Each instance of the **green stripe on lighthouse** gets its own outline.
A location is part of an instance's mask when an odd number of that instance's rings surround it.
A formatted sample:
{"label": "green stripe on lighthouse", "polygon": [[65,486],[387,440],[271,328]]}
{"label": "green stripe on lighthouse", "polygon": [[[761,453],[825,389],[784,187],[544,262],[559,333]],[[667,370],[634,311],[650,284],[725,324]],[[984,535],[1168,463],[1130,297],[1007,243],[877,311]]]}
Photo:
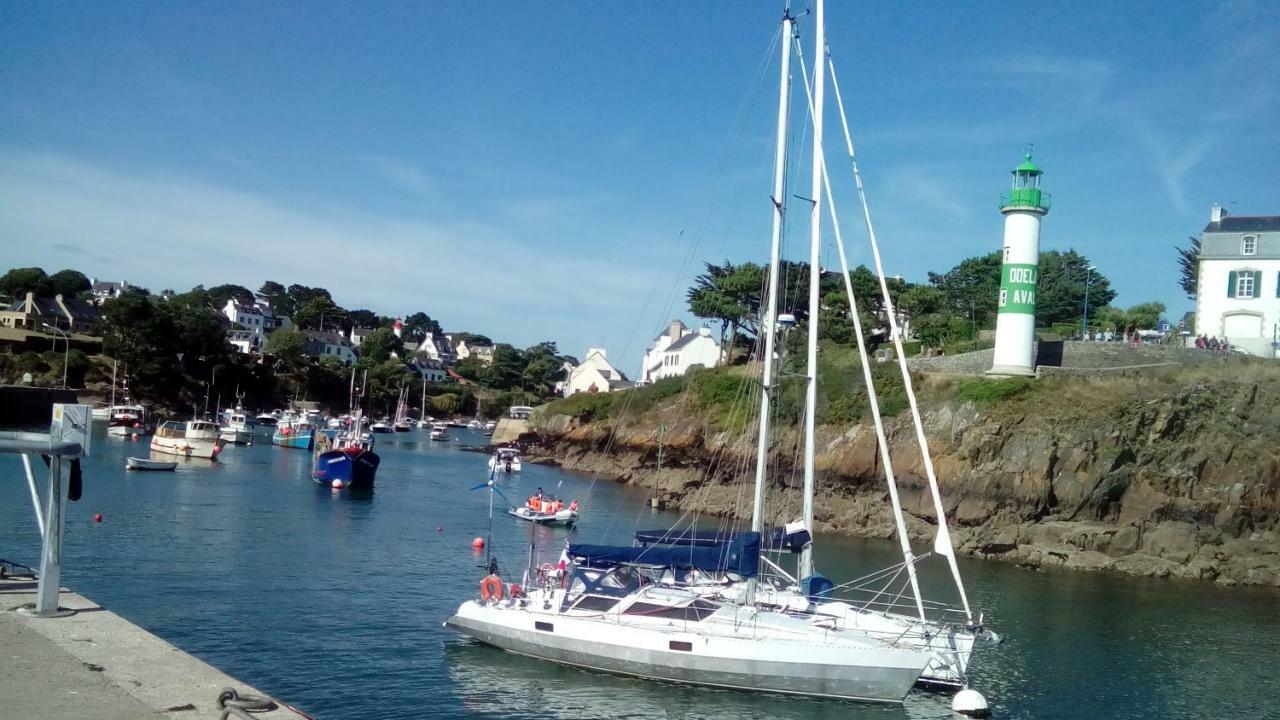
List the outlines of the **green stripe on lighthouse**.
{"label": "green stripe on lighthouse", "polygon": [[1038,271],[1036,264],[1023,264],[1007,263],[1002,266],[1000,293],[998,305],[998,313],[1015,313],[1035,315],[1035,300]]}

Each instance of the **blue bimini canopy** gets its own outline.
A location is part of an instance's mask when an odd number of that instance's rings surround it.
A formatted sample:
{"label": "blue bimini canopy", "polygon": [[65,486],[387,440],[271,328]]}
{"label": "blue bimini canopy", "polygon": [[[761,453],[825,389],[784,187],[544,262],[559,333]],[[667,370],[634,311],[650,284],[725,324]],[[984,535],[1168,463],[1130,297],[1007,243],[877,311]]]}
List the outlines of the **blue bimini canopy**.
{"label": "blue bimini canopy", "polygon": [[567,553],[584,565],[595,567],[611,567],[621,564],[635,564],[668,567],[675,569],[697,569],[709,572],[725,572],[748,578],[755,576],[758,572],[761,538],[759,533],[750,532],[737,535],[727,542],[712,546],[687,546],[671,547],[656,545],[645,547],[571,544]]}
{"label": "blue bimini canopy", "polygon": [[[660,545],[706,547],[716,547],[733,541],[737,534],[724,531],[704,531],[667,529],[636,531],[635,540],[643,545]],[[787,534],[783,528],[771,528],[765,530],[761,538],[762,549],[766,551],[786,551],[796,554],[812,541],[811,533],[804,529]]]}

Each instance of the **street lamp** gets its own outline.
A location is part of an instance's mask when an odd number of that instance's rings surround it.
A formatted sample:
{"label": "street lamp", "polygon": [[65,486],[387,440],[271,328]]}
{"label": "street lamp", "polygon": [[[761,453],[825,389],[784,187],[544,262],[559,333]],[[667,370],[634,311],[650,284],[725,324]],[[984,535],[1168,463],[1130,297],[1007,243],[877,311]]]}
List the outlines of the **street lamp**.
{"label": "street lamp", "polygon": [[1089,293],[1092,281],[1092,275],[1097,267],[1091,265],[1086,267],[1086,286],[1084,300],[1084,312],[1082,322],[1081,340],[1087,338],[1087,325],[1089,306]]}
{"label": "street lamp", "polygon": [[[69,357],[69,334],[59,328],[50,325],[46,323],[42,323],[43,327],[59,334],[64,340],[64,359],[62,383],[62,388],[66,389],[67,368]],[[56,349],[56,342],[54,346]]]}

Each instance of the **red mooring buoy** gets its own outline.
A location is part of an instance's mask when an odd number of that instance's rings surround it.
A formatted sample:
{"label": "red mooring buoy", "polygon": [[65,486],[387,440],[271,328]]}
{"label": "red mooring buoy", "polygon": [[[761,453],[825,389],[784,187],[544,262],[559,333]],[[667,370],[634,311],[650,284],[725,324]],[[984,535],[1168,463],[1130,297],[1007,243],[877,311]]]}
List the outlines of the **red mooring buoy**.
{"label": "red mooring buoy", "polygon": [[97,513],[94,517],[94,521],[99,523],[102,522],[103,517],[101,513]]}
{"label": "red mooring buoy", "polygon": [[485,540],[481,537],[476,537],[472,542],[472,547],[478,549],[485,547]]}

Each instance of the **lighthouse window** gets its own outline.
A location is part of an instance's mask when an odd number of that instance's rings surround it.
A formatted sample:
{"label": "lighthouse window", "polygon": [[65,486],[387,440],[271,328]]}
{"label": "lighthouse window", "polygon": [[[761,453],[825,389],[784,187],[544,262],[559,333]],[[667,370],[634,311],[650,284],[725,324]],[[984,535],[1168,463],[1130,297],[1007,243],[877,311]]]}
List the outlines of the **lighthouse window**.
{"label": "lighthouse window", "polygon": [[1245,236],[1242,240],[1242,254],[1248,256],[1256,254],[1256,243],[1257,239],[1256,236]]}

